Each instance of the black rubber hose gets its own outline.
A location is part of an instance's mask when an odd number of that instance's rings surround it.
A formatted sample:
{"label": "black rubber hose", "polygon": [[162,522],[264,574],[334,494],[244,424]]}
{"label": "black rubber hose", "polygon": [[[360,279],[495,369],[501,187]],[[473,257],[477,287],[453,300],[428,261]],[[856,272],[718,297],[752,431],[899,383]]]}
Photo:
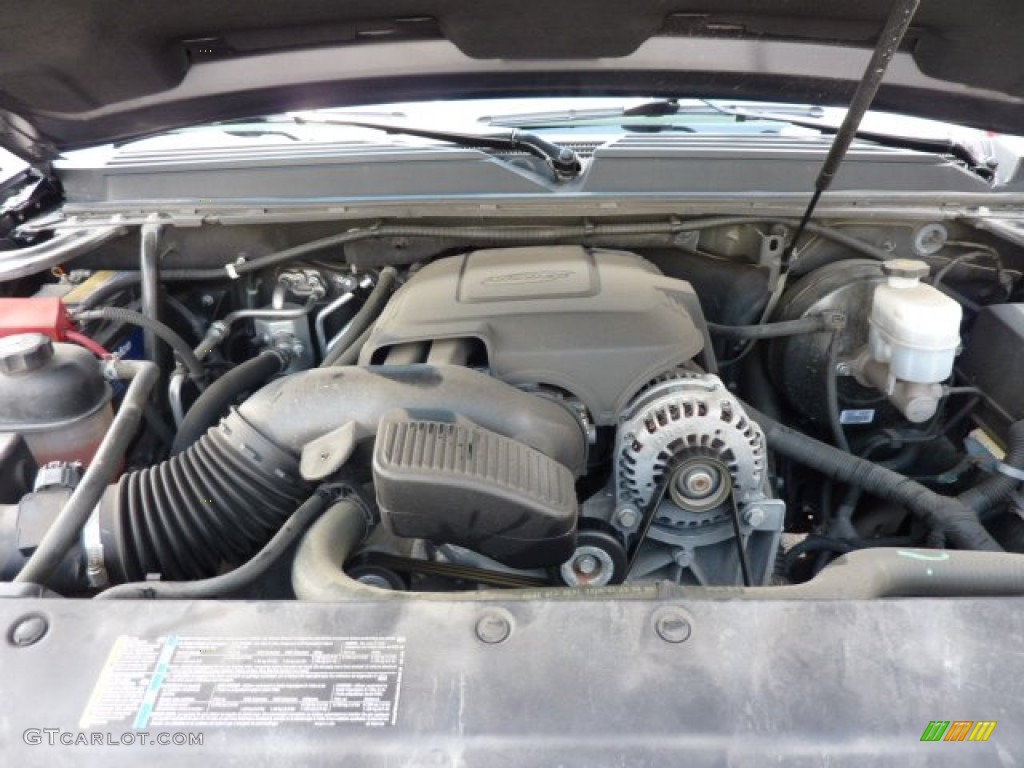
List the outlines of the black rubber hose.
{"label": "black rubber hose", "polygon": [[786,321],[740,326],[731,326],[712,323],[707,323],[708,330],[714,336],[743,340],[780,338],[835,330],[838,313],[823,313]]}
{"label": "black rubber hose", "polygon": [[202,379],[205,374],[204,368],[193,352],[189,344],[182,339],[173,329],[138,312],[119,307],[102,307],[75,313],[74,320],[78,322],[101,320],[131,324],[154,332],[156,336],[168,344],[188,370],[192,379]]}
{"label": "black rubber hose", "polygon": [[373,329],[372,326],[366,328],[362,334],[350,344],[346,350],[335,360],[334,367],[353,365],[357,363],[362,348],[368,340]]}
{"label": "black rubber hose", "polygon": [[121,584],[98,594],[95,599],[214,599],[229,596],[251,585],[264,575],[291,547],[328,506],[332,494],[319,490],[298,508],[271,539],[255,556],[231,571],[214,577],[192,581],[144,581]]}
{"label": "black rubber hose", "polygon": [[[138,286],[141,282],[141,272],[126,272],[115,277],[103,284],[81,302],[73,307],[74,312],[82,312],[101,305],[116,294],[128,289]],[[201,339],[205,332],[204,325],[197,315],[190,310],[182,301],[170,294],[164,294],[161,299],[183,319],[188,323],[190,329],[197,339]],[[165,275],[161,272],[161,281],[165,280]]]}
{"label": "black rubber hose", "polygon": [[242,394],[255,391],[284,369],[286,362],[282,355],[275,350],[265,350],[256,356],[236,366],[216,380],[198,397],[189,409],[179,428],[171,447],[170,456],[176,455],[193,444],[225,415],[230,405]]}
{"label": "black rubber hose", "polygon": [[325,355],[319,367],[330,367],[338,364],[338,360],[344,356],[354,344],[372,325],[380,314],[389,298],[397,280],[397,270],[393,267],[387,267],[381,271],[377,283],[361,308],[351,320],[341,338],[337,340],[331,350]]}
{"label": "black rubber hose", "polygon": [[[991,510],[999,503],[1005,500],[1019,485],[1021,481],[1002,474],[996,474],[960,494],[957,498],[966,506],[980,515]],[[1013,423],[1009,429],[1007,439],[1007,450],[1003,463],[1014,469],[1020,470],[1024,469],[1024,419]]]}
{"label": "black rubber hose", "polygon": [[726,600],[824,600],[922,596],[993,596],[1024,595],[1024,556],[1009,553],[971,552],[900,548],[874,548],[855,551],[840,557],[810,581],[797,585],[773,587],[716,587],[682,586],[664,582],[575,589],[558,587],[457,592],[420,592],[392,591],[361,583],[346,575],[342,567],[364,539],[367,528],[365,516],[355,501],[341,500],[325,512],[303,537],[292,564],[292,584],[298,599],[329,602],[362,601],[462,602],[563,600],[586,601],[643,599]]}
{"label": "black rubber hose", "polygon": [[957,498],[941,496],[907,477],[874,463],[849,454],[777,422],[747,405],[746,409],[750,417],[761,426],[769,447],[780,454],[840,482],[856,485],[881,498],[893,501],[906,507],[932,529],[941,532],[958,548],[971,550],[1002,551],[1001,547],[982,525],[974,511]]}
{"label": "black rubber hose", "polygon": [[830,426],[835,446],[846,453],[850,453],[850,447],[844,430],[839,406],[838,385],[839,374],[837,370],[840,339],[840,334],[837,332],[832,334],[826,361],[826,400]]}

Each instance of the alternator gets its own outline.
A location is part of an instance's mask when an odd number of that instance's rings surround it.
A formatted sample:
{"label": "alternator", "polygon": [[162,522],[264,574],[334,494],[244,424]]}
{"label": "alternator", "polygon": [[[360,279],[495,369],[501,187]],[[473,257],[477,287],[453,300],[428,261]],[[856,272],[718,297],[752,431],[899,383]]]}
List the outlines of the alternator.
{"label": "alternator", "polygon": [[[767,583],[771,575],[786,514],[783,502],[770,496],[765,441],[762,431],[716,376],[675,370],[656,379],[636,396],[621,416],[618,429],[615,480],[616,508],[607,519],[633,549],[627,580],[671,579],[680,583],[729,585]],[[640,524],[651,513],[650,526]]]}
{"label": "alternator", "polygon": [[760,428],[747,417],[742,407],[715,375],[674,373],[654,382],[635,399],[619,423],[620,444],[618,462],[620,500],[645,508],[671,472],[668,495],[673,503],[658,510],[657,524],[683,528],[704,525],[722,519],[731,494],[741,504],[762,493],[765,474],[765,442]]}

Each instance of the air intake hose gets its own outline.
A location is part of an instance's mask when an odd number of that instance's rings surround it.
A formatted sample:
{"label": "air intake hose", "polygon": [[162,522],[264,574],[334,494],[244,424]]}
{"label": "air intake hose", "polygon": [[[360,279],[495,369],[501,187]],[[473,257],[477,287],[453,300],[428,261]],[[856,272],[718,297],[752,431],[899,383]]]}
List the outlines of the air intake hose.
{"label": "air intake hose", "polygon": [[327,368],[303,372],[276,381],[261,389],[190,447],[159,465],[126,475],[106,492],[98,513],[104,563],[111,582],[136,581],[158,573],[163,579],[182,580],[205,578],[245,561],[263,546],[313,488],[299,472],[301,452],[312,441],[350,423],[360,437],[373,437],[384,414],[399,407],[427,417],[456,413],[483,427],[524,443],[563,464],[577,476],[585,469],[586,441],[578,419],[562,404],[520,391],[490,376],[458,366],[395,366]]}

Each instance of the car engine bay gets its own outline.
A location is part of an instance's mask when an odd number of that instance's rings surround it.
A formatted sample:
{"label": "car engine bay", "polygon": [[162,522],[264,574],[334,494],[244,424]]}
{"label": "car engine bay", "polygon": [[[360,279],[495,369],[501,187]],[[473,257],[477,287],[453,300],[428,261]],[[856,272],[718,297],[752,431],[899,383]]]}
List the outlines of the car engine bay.
{"label": "car engine bay", "polygon": [[668,582],[688,588],[751,588],[806,583],[840,556],[861,550],[907,547],[1024,551],[1024,525],[1016,492],[1024,465],[1024,401],[1012,377],[1024,332],[1019,246],[959,223],[813,225],[811,241],[785,270],[780,257],[792,225],[786,220],[723,218],[555,226],[394,224],[351,229],[275,248],[275,228],[175,228],[152,222],[87,249],[71,264],[6,282],[0,309],[0,578],[82,597],[243,597],[324,600],[403,593],[484,594],[491,588],[533,594]]}

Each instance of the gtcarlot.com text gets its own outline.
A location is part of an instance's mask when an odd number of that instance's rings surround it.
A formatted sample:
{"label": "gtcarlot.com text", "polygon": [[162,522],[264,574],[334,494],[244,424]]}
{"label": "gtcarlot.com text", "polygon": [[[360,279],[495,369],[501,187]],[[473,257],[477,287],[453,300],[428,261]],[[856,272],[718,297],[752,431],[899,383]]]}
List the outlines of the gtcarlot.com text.
{"label": "gtcarlot.com text", "polygon": [[203,732],[168,732],[128,731],[120,733],[108,732],[94,732],[66,731],[56,728],[32,728],[24,731],[22,737],[25,744],[33,746],[203,746]]}

